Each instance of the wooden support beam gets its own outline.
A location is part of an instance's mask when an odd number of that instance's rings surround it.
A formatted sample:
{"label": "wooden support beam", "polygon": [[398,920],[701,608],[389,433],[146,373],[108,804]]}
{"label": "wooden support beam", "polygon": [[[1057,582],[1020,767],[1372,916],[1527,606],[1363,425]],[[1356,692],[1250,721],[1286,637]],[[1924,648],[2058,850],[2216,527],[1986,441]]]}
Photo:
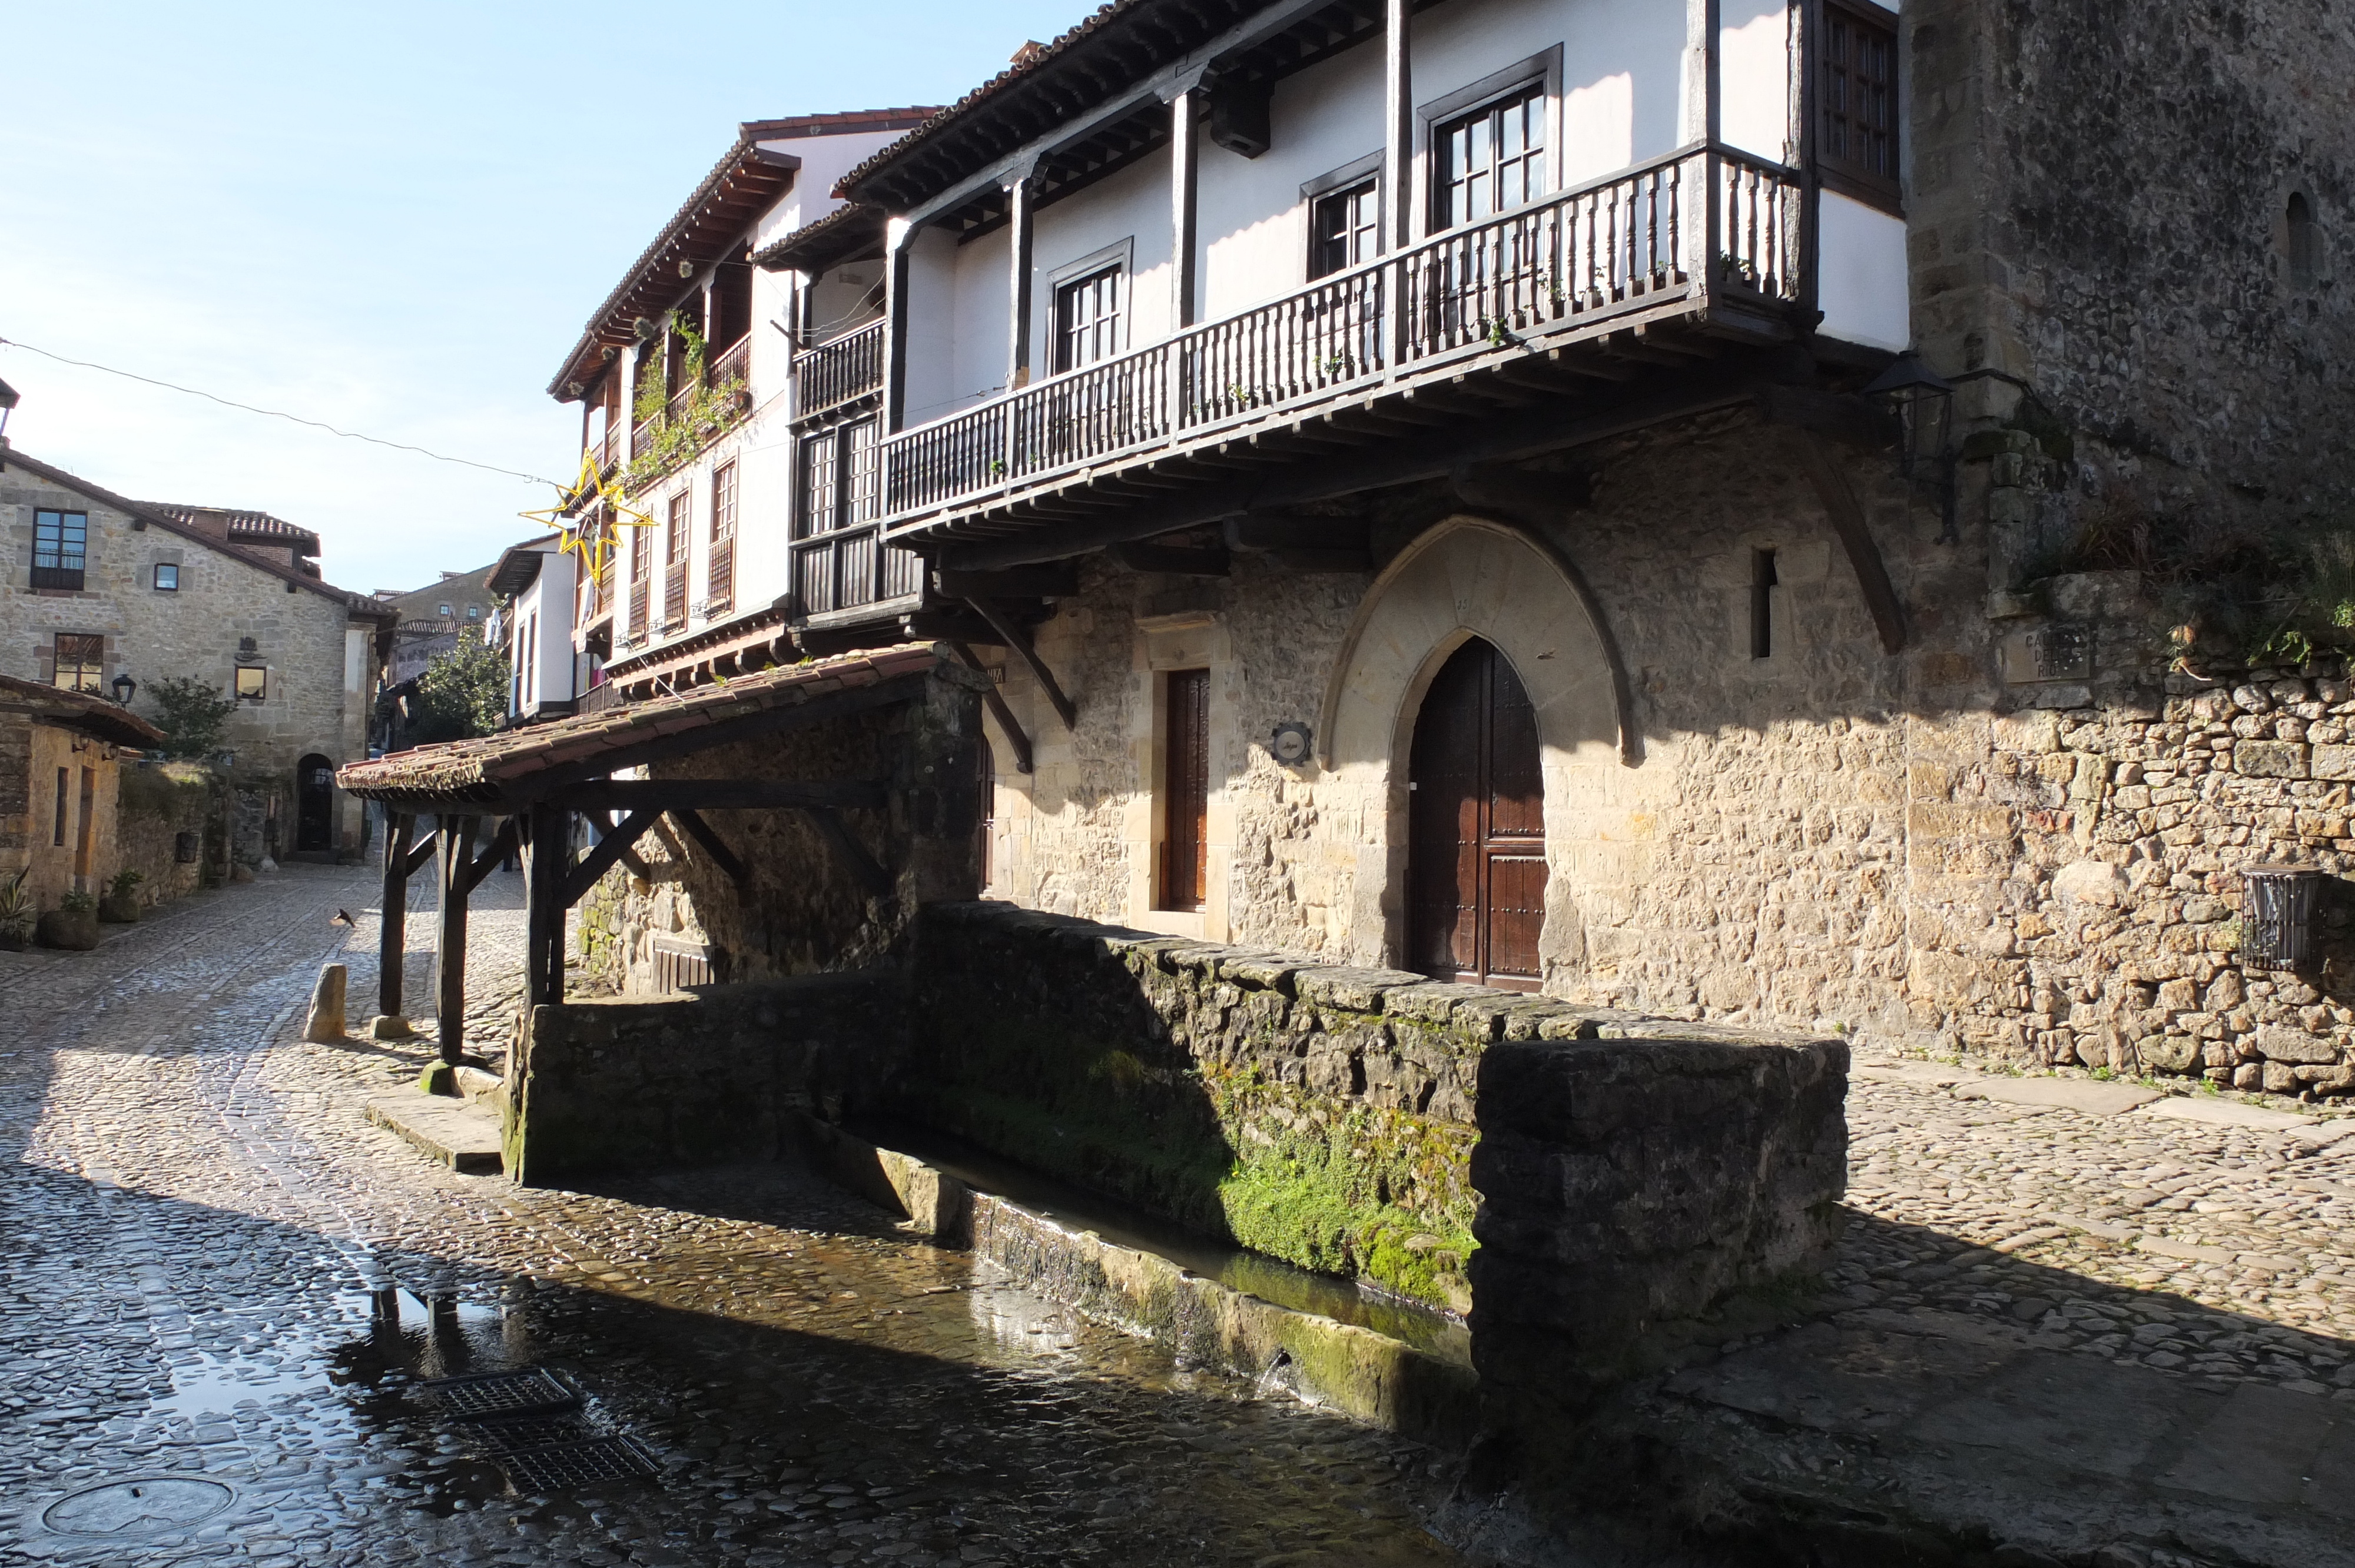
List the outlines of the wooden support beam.
{"label": "wooden support beam", "polygon": [[893,880],[879,863],[858,842],[830,807],[805,808],[805,815],[844,861],[854,876],[870,895],[879,897],[889,896],[893,891]]}
{"label": "wooden support beam", "polygon": [[[981,693],[984,705],[997,723],[1014,754],[1017,771],[1026,776],[1034,773],[1034,761],[1031,742],[997,688],[995,678]],[[986,676],[990,673],[977,658],[967,642],[957,641],[950,643],[953,652],[969,668]]]}
{"label": "wooden support beam", "polygon": [[934,573],[937,589],[943,597],[962,599],[978,597],[1007,599],[1071,597],[1079,592],[1077,567],[1067,563],[992,572],[944,570]]}
{"label": "wooden support beam", "polygon": [[567,909],[576,903],[611,869],[662,813],[658,809],[648,808],[631,811],[622,823],[608,833],[566,874],[562,886],[562,904]]}
{"label": "wooden support beam", "polygon": [[666,808],[668,815],[721,869],[741,894],[750,887],[750,869],[694,809],[673,806]]}
{"label": "wooden support beam", "polygon": [[542,804],[529,813],[523,851],[525,863],[527,944],[525,976],[527,1006],[553,1005],[563,1001],[565,917],[564,885],[570,849],[571,814],[563,809]]}
{"label": "wooden support beam", "polygon": [[464,977],[466,952],[468,874],[473,865],[472,848],[481,819],[472,815],[438,816],[435,833],[438,900],[437,939],[434,964],[434,996],[440,1060],[453,1066],[462,1059],[464,1031]]}
{"label": "wooden support beam", "polygon": [[786,781],[760,779],[628,779],[599,781],[573,786],[547,797],[547,802],[570,810],[588,811],[762,810],[826,806],[880,807],[888,802],[887,787],[879,782],[855,780]]}
{"label": "wooden support beam", "polygon": [[464,891],[470,895],[508,855],[517,852],[519,846],[519,816],[510,815],[503,819],[490,844],[464,868]]}
{"label": "wooden support beam", "polygon": [[431,833],[417,842],[410,848],[402,863],[400,874],[404,881],[413,875],[433,859],[436,852],[436,840]]}
{"label": "wooden support beam", "polygon": [[1355,551],[1362,555],[1369,548],[1369,526],[1365,519],[1309,517],[1260,514],[1230,518],[1223,526],[1230,548],[1267,551]]}
{"label": "wooden support beam", "polygon": [[1893,446],[1901,435],[1896,419],[1870,398],[1803,387],[1772,386],[1762,389],[1757,401],[1763,417],[1769,423],[1806,430],[1864,450],[1884,450]]}
{"label": "wooden support beam", "polygon": [[1076,709],[1038,652],[1028,632],[1007,614],[999,602],[985,598],[968,600],[1010,650],[1024,660],[1068,731],[1076,731]]}
{"label": "wooden support beam", "polygon": [[412,858],[410,843],[416,819],[409,813],[387,813],[380,904],[378,1013],[395,1017],[402,1016],[407,886]]}
{"label": "wooden support beam", "polygon": [[1793,444],[1827,512],[1851,565],[1885,652],[1893,655],[1905,646],[1903,610],[1863,514],[1846,476],[1811,430],[1799,429],[1793,432]]}
{"label": "wooden support beam", "polygon": [[1230,575],[1231,560],[1227,549],[1196,549],[1141,544],[1115,545],[1107,552],[1113,560],[1135,572],[1207,577],[1225,577]]}
{"label": "wooden support beam", "polygon": [[1591,480],[1583,473],[1536,473],[1505,464],[1465,464],[1451,474],[1451,485],[1459,498],[1470,505],[1553,517],[1591,505]]}

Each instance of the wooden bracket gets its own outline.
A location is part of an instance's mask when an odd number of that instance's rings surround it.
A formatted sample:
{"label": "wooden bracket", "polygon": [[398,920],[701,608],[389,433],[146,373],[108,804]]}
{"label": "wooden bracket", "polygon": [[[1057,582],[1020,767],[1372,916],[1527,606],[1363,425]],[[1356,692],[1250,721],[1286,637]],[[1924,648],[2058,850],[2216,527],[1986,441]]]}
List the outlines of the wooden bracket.
{"label": "wooden bracket", "polygon": [[1068,731],[1076,731],[1076,709],[1036,650],[1028,632],[1007,614],[1001,603],[986,597],[968,600],[989,626],[1027,664]]}
{"label": "wooden bracket", "polygon": [[605,835],[568,874],[563,884],[562,906],[568,908],[576,904],[613,865],[622,860],[630,848],[661,814],[657,809],[646,808],[631,811],[622,823]]}
{"label": "wooden bracket", "polygon": [[832,807],[804,807],[805,814],[832,848],[843,857],[853,875],[872,896],[886,897],[893,892],[893,880],[881,865],[855,840]]}
{"label": "wooden bracket", "polygon": [[1885,652],[1893,655],[1903,648],[1906,640],[1903,609],[1849,481],[1812,430],[1795,429],[1792,441],[1848,556]]}
{"label": "wooden bracket", "polygon": [[1166,546],[1148,544],[1123,544],[1111,546],[1105,553],[1119,565],[1140,573],[1224,578],[1230,575],[1231,560],[1226,548],[1205,549]]}
{"label": "wooden bracket", "polygon": [[690,808],[674,806],[667,809],[669,816],[721,868],[741,893],[750,886],[750,869],[696,810]]}
{"label": "wooden bracket", "polygon": [[519,818],[514,814],[504,818],[495,836],[482,853],[462,870],[463,890],[470,895],[506,856],[516,852],[518,845]]}
{"label": "wooden bracket", "polygon": [[[1017,771],[1028,776],[1034,772],[1033,752],[1029,738],[1016,719],[992,679],[981,693],[984,705],[996,720],[1014,753]],[[954,654],[969,668],[987,677],[988,673],[966,642],[952,641],[950,646]]]}
{"label": "wooden bracket", "polygon": [[407,850],[400,862],[399,874],[403,883],[435,857],[436,848],[435,836],[429,834],[417,842]]}

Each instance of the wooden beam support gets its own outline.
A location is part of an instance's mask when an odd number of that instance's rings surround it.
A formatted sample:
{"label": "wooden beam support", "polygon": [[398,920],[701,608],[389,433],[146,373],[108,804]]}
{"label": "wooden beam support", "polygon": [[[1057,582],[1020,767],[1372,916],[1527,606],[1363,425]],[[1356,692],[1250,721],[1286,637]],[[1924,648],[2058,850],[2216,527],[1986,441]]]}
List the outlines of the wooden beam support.
{"label": "wooden beam support", "polygon": [[1010,649],[1026,662],[1068,731],[1076,731],[1076,709],[1039,655],[1028,632],[1007,614],[999,602],[984,597],[968,601]]}
{"label": "wooden beam support", "polygon": [[1271,551],[1354,551],[1363,555],[1369,548],[1369,524],[1362,518],[1302,517],[1278,514],[1249,514],[1229,519],[1224,525],[1225,539],[1231,549]]}
{"label": "wooden beam support", "polygon": [[1507,465],[1466,463],[1451,474],[1451,484],[1459,499],[1470,505],[1556,516],[1591,505],[1591,481],[1583,473],[1541,474]]}
{"label": "wooden beam support", "polygon": [[[997,723],[1014,754],[1017,771],[1024,775],[1034,773],[1034,761],[1031,743],[992,679],[981,693],[984,705]],[[954,652],[967,667],[986,676],[990,674],[965,641],[958,641],[950,643]]]}
{"label": "wooden beam support", "polygon": [[559,808],[543,805],[530,811],[523,849],[525,871],[527,941],[525,974],[527,1006],[560,1004],[564,991],[565,904],[562,897],[570,846],[571,814]]}
{"label": "wooden beam support", "polygon": [[562,906],[567,909],[575,904],[614,865],[661,814],[659,810],[648,808],[632,811],[620,825],[603,836],[579,863],[570,867],[562,884]]}
{"label": "wooden beam support", "polygon": [[666,808],[669,817],[717,863],[741,894],[749,888],[751,882],[750,869],[695,810],[674,806]]}
{"label": "wooden beam support", "polygon": [[[408,851],[401,866],[400,874],[404,881],[413,875],[433,859],[436,850],[436,841],[431,833],[415,842]],[[409,820],[415,821],[412,815]]]}
{"label": "wooden beam support", "polygon": [[871,896],[887,897],[893,892],[893,880],[879,863],[858,843],[831,807],[805,808],[806,816],[829,844],[843,858],[853,875]]}
{"label": "wooden beam support", "polygon": [[387,812],[380,904],[378,1013],[395,1018],[402,1015],[408,879],[412,866],[411,841],[416,818],[406,812]]}
{"label": "wooden beam support", "polygon": [[473,865],[472,847],[481,819],[472,815],[437,816],[435,837],[438,902],[437,938],[434,963],[434,996],[440,1060],[454,1066],[462,1059],[464,1031],[464,975],[466,952],[468,874]]}
{"label": "wooden beam support", "polygon": [[1145,573],[1206,577],[1225,577],[1230,575],[1231,558],[1226,548],[1199,549],[1142,544],[1126,544],[1113,546],[1108,553],[1112,559],[1131,570]]}
{"label": "wooden beam support", "polygon": [[879,782],[855,780],[788,781],[759,779],[629,779],[601,781],[574,786],[549,795],[545,803],[581,811],[691,810],[796,809],[812,805],[881,808],[888,800],[887,787]]}
{"label": "wooden beam support", "polygon": [[1768,387],[1761,390],[1758,401],[1762,415],[1768,423],[1806,430],[1864,450],[1884,450],[1893,446],[1901,435],[1896,419],[1869,398],[1796,387]]}
{"label": "wooden beam support", "polygon": [[1906,638],[1902,609],[1863,513],[1845,475],[1811,430],[1799,429],[1793,432],[1793,444],[1827,512],[1851,565],[1886,653],[1894,654],[1903,648]]}
{"label": "wooden beam support", "polygon": [[464,873],[465,892],[471,895],[505,859],[518,849],[520,818],[515,814],[503,819],[489,845],[466,866]]}
{"label": "wooden beam support", "polygon": [[1079,592],[1077,567],[1067,563],[996,572],[943,570],[934,573],[936,588],[943,597],[961,599],[981,597],[1006,599],[1071,597]]}

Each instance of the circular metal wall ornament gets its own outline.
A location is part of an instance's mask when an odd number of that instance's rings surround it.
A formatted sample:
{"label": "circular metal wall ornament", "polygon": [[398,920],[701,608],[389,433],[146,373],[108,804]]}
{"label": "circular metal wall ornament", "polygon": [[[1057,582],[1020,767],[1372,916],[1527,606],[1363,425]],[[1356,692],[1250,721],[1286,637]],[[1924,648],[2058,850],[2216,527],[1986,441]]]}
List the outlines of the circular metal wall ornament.
{"label": "circular metal wall ornament", "polygon": [[1288,768],[1298,768],[1305,765],[1310,758],[1312,751],[1312,732],[1307,726],[1295,722],[1287,722],[1274,726],[1271,742],[1271,753],[1278,763]]}
{"label": "circular metal wall ornament", "polygon": [[83,1488],[49,1505],[40,1516],[44,1528],[57,1534],[84,1538],[122,1539],[190,1528],[224,1512],[237,1499],[235,1488],[206,1478],[181,1474],[165,1474],[117,1479]]}

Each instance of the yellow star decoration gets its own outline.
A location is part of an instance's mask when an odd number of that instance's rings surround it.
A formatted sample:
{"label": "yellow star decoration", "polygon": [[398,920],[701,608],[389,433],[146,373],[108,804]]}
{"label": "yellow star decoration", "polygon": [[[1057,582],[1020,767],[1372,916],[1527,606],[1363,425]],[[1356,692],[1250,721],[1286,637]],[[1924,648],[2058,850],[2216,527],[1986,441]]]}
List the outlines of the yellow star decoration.
{"label": "yellow star decoration", "polygon": [[610,541],[603,536],[594,536],[565,521],[568,514],[577,513],[591,502],[602,502],[611,508],[616,524],[634,527],[653,526],[655,521],[650,514],[625,505],[622,494],[601,472],[593,451],[584,451],[580,472],[570,488],[560,488],[557,503],[548,508],[524,510],[519,516],[560,532],[559,553],[577,555],[593,577],[602,577],[610,550]]}

